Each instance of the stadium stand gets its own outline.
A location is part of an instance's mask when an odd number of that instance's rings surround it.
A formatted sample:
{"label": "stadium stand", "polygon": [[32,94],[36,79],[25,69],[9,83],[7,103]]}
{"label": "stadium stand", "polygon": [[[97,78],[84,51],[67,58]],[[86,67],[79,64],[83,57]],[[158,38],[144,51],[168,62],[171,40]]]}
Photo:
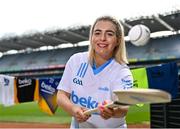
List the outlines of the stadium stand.
{"label": "stadium stand", "polygon": [[[74,47],[68,48],[58,49],[43,51],[38,51],[27,53],[22,53],[10,55],[6,55],[1,58],[0,59],[0,73],[7,73],[7,72],[12,75],[14,74],[12,73],[17,73],[20,71],[24,72],[27,71],[36,70],[36,72],[39,70],[49,70],[50,72],[50,68],[60,69],[59,68],[59,66],[64,66],[71,55],[75,53],[88,50],[88,46],[85,46],[81,47]],[[180,46],[179,42],[180,38],[180,35],[171,35],[173,36],[164,37],[153,39],[151,39],[147,45],[139,47],[137,47],[128,42],[127,43],[126,42],[128,55],[131,67],[139,67],[147,65],[150,65],[154,63],[156,64],[160,62],[175,61],[179,62],[180,56]],[[50,73],[53,74],[53,72]]]}
{"label": "stadium stand", "polygon": [[130,43],[127,44],[128,48],[127,49],[130,60],[132,58],[136,58],[140,60],[140,61],[143,60],[149,61],[152,60],[161,60],[175,58],[177,59],[180,58],[180,54],[179,56],[180,50],[180,46],[179,42],[180,38],[180,35],[173,35],[171,36],[158,38],[154,39],[150,39],[149,43],[147,45],[139,47],[134,46]]}

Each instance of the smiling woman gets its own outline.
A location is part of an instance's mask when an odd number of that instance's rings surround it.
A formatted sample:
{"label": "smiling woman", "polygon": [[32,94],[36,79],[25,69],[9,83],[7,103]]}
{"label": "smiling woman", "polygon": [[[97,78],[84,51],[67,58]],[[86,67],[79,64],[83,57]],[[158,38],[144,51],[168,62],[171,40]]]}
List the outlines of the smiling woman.
{"label": "smiling woman", "polygon": [[[89,39],[90,39],[89,52],[80,52],[75,54],[71,56],[67,63],[60,83],[58,87],[57,101],[60,106],[72,116],[71,128],[81,127],[84,128],[116,128],[118,127],[123,128],[127,127],[125,119],[128,109],[128,107],[124,108],[111,108],[103,107],[105,108],[100,108],[99,113],[90,115],[88,114],[83,114],[86,110],[98,107],[98,104],[102,104],[105,100],[112,101],[117,99],[113,93],[114,90],[127,89],[132,87],[133,81],[132,75],[126,63],[128,63],[126,55],[126,52],[123,27],[118,20],[111,16],[102,16],[97,18],[91,28]],[[128,85],[124,82],[129,82],[130,85]]]}

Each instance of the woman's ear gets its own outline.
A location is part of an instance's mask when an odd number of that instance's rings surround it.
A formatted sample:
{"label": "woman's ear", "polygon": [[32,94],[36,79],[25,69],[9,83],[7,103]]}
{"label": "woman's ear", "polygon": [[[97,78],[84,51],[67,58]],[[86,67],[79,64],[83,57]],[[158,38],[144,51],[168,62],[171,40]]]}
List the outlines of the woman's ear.
{"label": "woman's ear", "polygon": [[117,36],[117,47],[119,44],[120,40]]}
{"label": "woman's ear", "polygon": [[117,38],[116,47],[119,46],[119,40]]}

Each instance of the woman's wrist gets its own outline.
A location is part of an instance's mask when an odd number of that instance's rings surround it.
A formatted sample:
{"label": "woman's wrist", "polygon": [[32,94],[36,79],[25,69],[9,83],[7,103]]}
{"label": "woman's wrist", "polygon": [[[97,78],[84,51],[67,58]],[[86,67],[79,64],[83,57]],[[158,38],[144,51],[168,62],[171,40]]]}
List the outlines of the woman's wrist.
{"label": "woman's wrist", "polygon": [[128,108],[124,109],[126,108],[115,108],[113,111],[113,116],[111,117],[116,118],[118,118],[126,116],[127,112],[128,112]]}

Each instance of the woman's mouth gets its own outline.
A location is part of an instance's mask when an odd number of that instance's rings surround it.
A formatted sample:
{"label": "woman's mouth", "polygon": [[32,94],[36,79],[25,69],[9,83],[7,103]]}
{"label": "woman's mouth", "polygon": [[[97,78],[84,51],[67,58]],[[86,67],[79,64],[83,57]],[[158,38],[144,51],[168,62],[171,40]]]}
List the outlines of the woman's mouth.
{"label": "woman's mouth", "polygon": [[104,48],[108,46],[108,44],[100,43],[96,44],[99,46],[97,47]]}

